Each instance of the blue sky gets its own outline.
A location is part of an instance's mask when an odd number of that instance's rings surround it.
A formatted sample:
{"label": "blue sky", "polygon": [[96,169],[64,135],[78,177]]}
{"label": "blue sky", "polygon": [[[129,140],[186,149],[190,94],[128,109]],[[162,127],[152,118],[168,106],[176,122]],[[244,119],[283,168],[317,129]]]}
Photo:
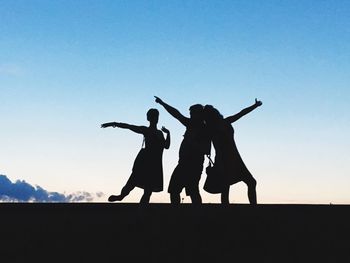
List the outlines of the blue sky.
{"label": "blue sky", "polygon": [[[100,124],[109,121],[118,121],[142,125],[147,125],[145,114],[150,107],[157,107],[160,111],[160,125],[171,129],[172,147],[163,153],[165,190],[177,161],[177,155],[184,128],[153,101],[155,94],[187,115],[189,106],[194,103],[213,104],[225,115],[233,114],[252,104],[257,97],[264,105],[234,124],[237,145],[246,164],[258,181],[258,201],[265,203],[349,203],[350,173],[349,147],[350,119],[348,101],[350,97],[350,1],[87,1],[5,1],[0,2],[0,79],[1,101],[0,172],[12,180],[23,180],[53,192],[68,193],[81,191],[106,193],[100,201],[105,201],[109,194],[118,193],[129,176],[133,161],[142,143],[142,137],[125,130],[111,129],[100,129]],[[245,184],[231,186],[231,202],[247,202]],[[168,196],[165,191],[152,196],[152,202],[169,202]],[[204,202],[218,202],[220,196],[207,194],[202,191]],[[142,191],[136,190],[124,201],[137,202]]]}

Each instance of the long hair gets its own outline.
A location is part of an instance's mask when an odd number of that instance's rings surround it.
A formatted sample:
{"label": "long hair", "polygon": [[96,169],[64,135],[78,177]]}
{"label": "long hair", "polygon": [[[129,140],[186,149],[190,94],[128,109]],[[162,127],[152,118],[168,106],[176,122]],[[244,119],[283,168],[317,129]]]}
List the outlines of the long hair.
{"label": "long hair", "polygon": [[223,118],[223,116],[214,106],[210,105],[205,105],[204,108],[204,115],[206,120],[210,122],[212,121],[213,122],[224,119]]}

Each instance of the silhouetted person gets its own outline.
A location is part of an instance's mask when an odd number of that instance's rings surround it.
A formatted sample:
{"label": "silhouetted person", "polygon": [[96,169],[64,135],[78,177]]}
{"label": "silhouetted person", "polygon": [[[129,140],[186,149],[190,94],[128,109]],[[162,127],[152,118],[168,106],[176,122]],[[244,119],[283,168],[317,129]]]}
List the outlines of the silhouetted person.
{"label": "silhouetted person", "polygon": [[[170,145],[170,132],[164,126],[161,131],[157,129],[157,125],[159,117],[159,111],[156,109],[150,109],[147,113],[147,119],[149,122],[149,127],[143,126],[137,126],[124,123],[113,122],[101,124],[101,128],[111,127],[115,128],[116,127],[128,129],[136,133],[143,134],[144,138],[145,147],[140,150],[134,162],[132,172],[126,184],[122,189],[120,195],[111,195],[108,199],[109,202],[120,201],[125,197],[136,187],[144,189],[144,193],[139,203],[149,203],[152,192],[159,192],[163,190],[163,174],[162,157],[164,148],[168,149]],[[167,134],[165,140],[162,131]]]}
{"label": "silhouetted person", "polygon": [[229,204],[229,191],[230,185],[242,181],[248,186],[248,196],[250,204],[257,204],[256,186],[257,182],[247,168],[242,159],[236,146],[234,138],[234,130],[231,124],[263,104],[255,99],[255,104],[246,108],[234,115],[224,118],[217,109],[210,105],[205,105],[204,110],[205,120],[208,127],[213,145],[215,149],[215,165],[220,173],[220,177],[218,174],[218,180],[223,180],[221,185],[223,185],[221,193],[221,204]]}
{"label": "silhouetted person", "polygon": [[176,204],[180,204],[180,194],[184,187],[187,195],[190,196],[193,204],[201,204],[202,201],[198,186],[203,169],[204,156],[210,152],[210,144],[203,117],[203,106],[199,104],[192,105],[189,109],[190,113],[190,118],[184,116],[176,109],[166,103],[159,98],[155,96],[156,100],[155,101],[164,107],[169,113],[186,127],[186,131],[180,147],[178,164],[174,170],[171,177],[168,189],[170,195],[171,203]]}

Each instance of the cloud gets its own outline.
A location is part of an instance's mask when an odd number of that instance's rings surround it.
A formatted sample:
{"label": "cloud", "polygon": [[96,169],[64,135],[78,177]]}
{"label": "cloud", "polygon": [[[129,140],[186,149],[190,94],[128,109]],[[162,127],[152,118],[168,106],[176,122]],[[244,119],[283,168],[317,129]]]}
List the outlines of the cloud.
{"label": "cloud", "polygon": [[18,180],[14,183],[8,178],[4,175],[0,175],[0,202],[86,202],[93,201],[97,198],[101,198],[104,194],[101,192],[94,194],[88,192],[82,191],[77,192],[69,194],[64,194],[56,192],[50,192],[46,190],[39,186],[33,186],[25,181],[23,180]]}

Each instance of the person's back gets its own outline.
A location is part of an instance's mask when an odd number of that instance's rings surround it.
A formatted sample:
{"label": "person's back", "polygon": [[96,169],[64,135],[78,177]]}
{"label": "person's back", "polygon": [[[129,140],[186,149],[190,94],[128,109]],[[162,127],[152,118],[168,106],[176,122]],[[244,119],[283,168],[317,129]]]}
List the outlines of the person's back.
{"label": "person's back", "polygon": [[226,159],[228,163],[232,158],[236,158],[238,153],[238,155],[239,155],[234,138],[234,130],[230,123],[228,122],[224,119],[220,119],[218,125],[214,129],[212,135],[212,142],[215,149],[215,161],[219,160]]}
{"label": "person's back", "polygon": [[192,159],[203,159],[208,150],[208,146],[209,142],[204,122],[190,122],[186,128],[186,132],[185,132],[183,140],[180,147],[179,154],[179,162],[184,161]]}
{"label": "person's back", "polygon": [[148,127],[145,131],[144,133],[144,137],[145,149],[146,149],[151,152],[155,155],[162,155],[164,148],[164,137],[162,131],[160,130]]}

